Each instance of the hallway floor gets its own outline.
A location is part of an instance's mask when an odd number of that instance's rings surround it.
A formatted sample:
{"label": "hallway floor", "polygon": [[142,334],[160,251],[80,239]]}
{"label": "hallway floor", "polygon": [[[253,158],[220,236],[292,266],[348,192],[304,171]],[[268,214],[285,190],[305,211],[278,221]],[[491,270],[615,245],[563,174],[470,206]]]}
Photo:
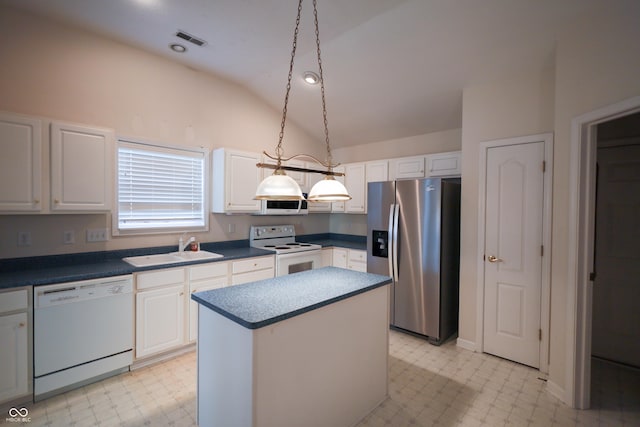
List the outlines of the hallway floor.
{"label": "hallway floor", "polygon": [[[389,398],[359,423],[356,427],[454,426],[640,426],[640,371],[623,368],[594,359],[592,409],[583,411],[570,409],[546,392],[543,376],[536,370],[486,354],[478,354],[456,347],[453,340],[437,348],[421,339],[391,330],[390,337],[390,371]],[[56,396],[36,404],[25,405],[29,411],[30,426],[196,426],[196,352],[191,352],[174,359],[127,373]]]}

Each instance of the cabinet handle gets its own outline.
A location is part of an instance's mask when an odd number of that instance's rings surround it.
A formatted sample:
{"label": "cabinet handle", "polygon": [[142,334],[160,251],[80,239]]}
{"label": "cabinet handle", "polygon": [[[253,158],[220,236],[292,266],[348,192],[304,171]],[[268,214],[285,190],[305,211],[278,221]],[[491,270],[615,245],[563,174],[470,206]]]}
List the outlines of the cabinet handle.
{"label": "cabinet handle", "polygon": [[59,204],[60,203],[58,199],[54,199],[54,203],[57,204]]}
{"label": "cabinet handle", "polygon": [[35,204],[39,204],[40,203],[39,199],[34,199],[33,203]]}
{"label": "cabinet handle", "polygon": [[27,325],[23,322],[20,322],[19,325],[20,328],[24,327]]}
{"label": "cabinet handle", "polygon": [[180,292],[180,296],[184,296],[184,292]]}

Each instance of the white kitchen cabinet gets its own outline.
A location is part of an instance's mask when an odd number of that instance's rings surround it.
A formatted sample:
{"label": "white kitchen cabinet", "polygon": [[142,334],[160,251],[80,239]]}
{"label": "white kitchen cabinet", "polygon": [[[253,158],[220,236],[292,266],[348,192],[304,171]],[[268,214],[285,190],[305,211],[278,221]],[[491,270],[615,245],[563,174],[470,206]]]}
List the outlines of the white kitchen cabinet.
{"label": "white kitchen cabinet", "polygon": [[366,183],[373,182],[388,181],[388,160],[382,160],[380,161],[374,161],[365,163],[366,179]]}
{"label": "white kitchen cabinet", "polygon": [[425,177],[425,156],[414,156],[412,157],[390,159],[389,163],[389,180],[422,178]]}
{"label": "white kitchen cabinet", "polygon": [[348,249],[342,248],[334,247],[332,252],[332,266],[342,268],[347,268],[348,264]]}
{"label": "white kitchen cabinet", "polygon": [[461,176],[461,152],[457,152],[452,152],[433,154],[426,156],[427,168],[427,176],[430,177],[455,176]]}
{"label": "white kitchen cabinet", "polygon": [[[346,202],[342,201],[340,202],[332,202],[331,205],[331,212],[345,212],[345,208]],[[345,173],[345,167],[343,166],[338,166],[333,169],[335,173],[336,172],[341,173]],[[342,183],[344,186],[345,182],[345,176],[335,176],[335,179]]]}
{"label": "white kitchen cabinet", "polygon": [[212,157],[212,212],[217,213],[254,213],[260,211],[261,202],[253,199],[262,176],[261,169],[256,166],[262,160],[260,154],[220,148],[213,150]]}
{"label": "white kitchen cabinet", "polygon": [[[294,179],[303,190],[307,188],[308,180],[307,173],[303,172],[293,171],[289,171],[285,170],[286,175]],[[291,160],[287,162],[283,162],[283,166],[288,166],[300,168],[307,168],[305,161],[295,160]],[[264,179],[269,176],[273,174],[274,169],[266,168],[261,168],[261,179]],[[262,163],[276,165],[277,161],[263,155],[262,159]]]}
{"label": "white kitchen cabinet", "polygon": [[30,287],[0,293],[0,344],[0,361],[0,404],[23,398],[31,393],[31,377],[32,355],[30,344],[31,339],[30,310]]}
{"label": "white kitchen cabinet", "polygon": [[52,121],[51,128],[51,151],[50,155],[51,165],[51,203],[50,208],[52,212],[67,211],[109,211],[112,206],[114,174],[114,134],[112,130]]}
{"label": "white kitchen cabinet", "polygon": [[346,202],[345,203],[345,213],[358,213],[362,214],[366,213],[366,173],[365,175],[366,167],[365,163],[345,164],[345,185],[352,199]]}
{"label": "white kitchen cabinet", "polygon": [[333,248],[322,248],[321,252],[322,260],[322,267],[332,266],[333,264]]}
{"label": "white kitchen cabinet", "polygon": [[[215,263],[205,264],[189,267],[189,284],[190,294],[197,292],[205,291],[224,287],[229,284],[228,276],[229,270],[229,262],[217,262]],[[189,320],[189,342],[194,342],[197,338],[197,326],[198,304],[189,298],[188,306],[189,310],[188,316]]]}
{"label": "white kitchen cabinet", "polygon": [[185,305],[186,300],[185,291],[185,268],[178,269],[164,269],[136,274],[136,287],[138,291],[136,295],[136,359],[142,358],[179,347],[185,344]]}
{"label": "white kitchen cabinet", "polygon": [[232,262],[232,269],[231,284],[236,285],[275,277],[275,260],[274,256],[267,256],[263,257],[256,257]]}
{"label": "white kitchen cabinet", "polygon": [[16,212],[39,212],[42,208],[42,193],[41,189],[42,181],[41,173],[42,169],[42,123],[39,119],[5,113],[0,113],[0,160],[0,211],[9,213]]}
{"label": "white kitchen cabinet", "polygon": [[367,271],[367,263],[366,251],[360,250],[348,249],[347,262],[347,268],[353,270],[363,272]]}

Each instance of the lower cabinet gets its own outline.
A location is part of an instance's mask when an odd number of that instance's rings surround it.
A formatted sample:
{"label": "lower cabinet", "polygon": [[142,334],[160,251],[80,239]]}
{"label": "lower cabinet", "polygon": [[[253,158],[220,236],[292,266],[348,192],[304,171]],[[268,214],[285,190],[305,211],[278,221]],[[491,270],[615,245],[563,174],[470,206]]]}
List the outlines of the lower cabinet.
{"label": "lower cabinet", "polygon": [[180,346],[185,343],[184,333],[185,325],[185,291],[183,282],[137,293],[136,298],[136,358],[141,358]]}
{"label": "lower cabinet", "polygon": [[323,249],[323,259],[331,260],[331,264],[326,264],[326,266],[332,265],[331,266],[365,272],[367,271],[366,256],[366,251],[353,249],[335,247],[333,248]]}
{"label": "lower cabinet", "polygon": [[274,277],[275,269],[275,260],[273,255],[263,257],[249,258],[231,262],[227,261],[200,264],[179,268],[166,268],[135,274],[136,302],[135,331],[135,356],[136,360],[157,356],[183,347],[196,341],[197,337],[197,322],[198,304],[189,299],[192,293]]}
{"label": "lower cabinet", "polygon": [[30,305],[30,288],[24,288],[0,293],[0,344],[0,385],[0,404],[23,398],[31,393],[31,349],[30,342],[31,338]]}

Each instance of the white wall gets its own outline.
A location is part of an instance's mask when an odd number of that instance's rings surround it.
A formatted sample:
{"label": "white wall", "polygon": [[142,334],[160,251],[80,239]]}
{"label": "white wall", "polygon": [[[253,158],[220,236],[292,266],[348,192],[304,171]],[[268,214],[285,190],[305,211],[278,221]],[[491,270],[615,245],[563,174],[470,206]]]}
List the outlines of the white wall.
{"label": "white wall", "polygon": [[552,244],[552,270],[551,285],[549,381],[560,391],[565,387],[566,362],[566,294],[568,274],[569,204],[570,127],[573,117],[640,94],[640,57],[638,47],[640,36],[640,2],[622,0],[608,3],[608,10],[595,16],[579,16],[558,35],[555,55],[538,69],[531,69],[509,79],[465,88],[463,96],[462,157],[462,192],[460,320],[459,337],[475,343],[477,260],[480,255],[477,250],[478,158],[478,144],[483,141],[544,132],[554,131],[554,158]]}
{"label": "white wall", "polygon": [[[192,69],[166,59],[108,39],[8,8],[0,7],[0,110],[111,128],[119,135],[177,145],[202,146],[209,148],[232,147],[259,152],[266,150],[272,152],[277,143],[281,114],[245,89],[219,77]],[[85,243],[84,233],[87,228],[111,227],[111,215],[0,215],[0,258],[5,258],[176,244],[178,234],[142,237],[117,237],[105,243]],[[216,215],[211,215],[211,231],[196,235],[202,241],[217,241],[231,239],[247,239],[249,224],[272,224],[284,218]],[[307,135],[292,123],[287,123],[285,146],[287,153],[300,152],[322,155],[324,146]],[[298,232],[329,232],[328,215],[315,215],[308,218],[291,217],[285,220],[298,224]],[[16,247],[17,230],[32,231],[32,247]],[[62,245],[63,230],[74,230],[77,244]],[[43,189],[48,187],[48,166],[45,166]],[[228,233],[230,223],[237,225],[234,233]],[[49,149],[45,143],[45,160]]]}

